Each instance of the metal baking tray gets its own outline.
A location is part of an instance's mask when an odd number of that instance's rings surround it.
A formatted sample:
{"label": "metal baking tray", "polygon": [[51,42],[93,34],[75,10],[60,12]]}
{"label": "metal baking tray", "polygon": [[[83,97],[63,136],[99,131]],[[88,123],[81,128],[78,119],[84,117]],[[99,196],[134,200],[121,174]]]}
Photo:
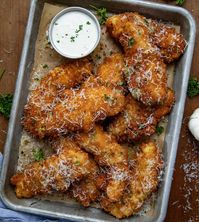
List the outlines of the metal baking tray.
{"label": "metal baking tray", "polygon": [[109,12],[119,13],[126,11],[136,11],[148,17],[165,20],[181,26],[181,31],[185,37],[188,43],[186,51],[179,61],[176,64],[176,73],[174,79],[174,87],[176,94],[176,103],[169,119],[164,146],[164,158],[166,165],[162,183],[159,190],[157,200],[152,214],[145,216],[135,216],[121,221],[142,222],[148,222],[163,221],[165,217],[167,208],[171,184],[179,137],[183,115],[186,96],[186,92],[189,76],[196,34],[196,27],[195,22],[190,13],[183,8],[143,1],[133,0],[100,0],[102,1],[94,0],[32,0],[31,3],[29,17],[24,40],[24,45],[21,58],[21,62],[19,68],[18,76],[9,126],[7,138],[4,151],[4,158],[0,183],[0,191],[3,202],[10,208],[14,210],[21,211],[58,218],[63,218],[75,221],[106,222],[110,221],[113,222],[118,220],[99,209],[91,208],[86,209],[78,205],[70,205],[66,203],[44,201],[39,201],[34,203],[34,199],[17,199],[15,195],[14,191],[9,182],[10,178],[16,170],[19,144],[22,130],[21,122],[21,118],[23,114],[23,108],[26,102],[28,91],[28,83],[33,63],[35,43],[41,15],[43,7],[45,2],[52,3],[56,3],[74,6],[82,6],[89,9],[89,5],[103,6],[107,8]]}

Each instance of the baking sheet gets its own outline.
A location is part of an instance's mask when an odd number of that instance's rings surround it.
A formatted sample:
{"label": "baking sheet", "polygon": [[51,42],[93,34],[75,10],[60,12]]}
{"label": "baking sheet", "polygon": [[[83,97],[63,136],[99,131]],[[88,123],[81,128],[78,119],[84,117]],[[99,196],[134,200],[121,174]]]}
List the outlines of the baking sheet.
{"label": "baking sheet", "polygon": [[[29,87],[30,93],[40,82],[41,78],[47,74],[52,69],[67,60],[67,59],[61,56],[53,49],[48,40],[48,28],[51,21],[54,16],[63,9],[68,6],[45,3],[44,6],[41,18],[38,34],[35,47],[35,55],[33,67],[30,80]],[[31,135],[24,131],[23,131],[20,143],[19,152],[19,156],[17,170],[22,170],[26,165],[34,160],[33,150],[38,149],[42,149],[46,157],[53,153],[53,151],[48,144],[33,138]],[[120,52],[120,49],[113,39],[109,35],[106,31],[106,27],[102,25],[102,33],[100,42],[98,46],[90,56],[91,56],[93,60],[96,67],[102,62],[105,57],[109,56],[113,53]],[[43,199],[53,201],[63,201],[72,204],[77,204],[77,202],[66,195],[56,194],[52,194],[54,195],[39,196],[38,199]],[[164,132],[159,136],[155,134],[150,138],[156,142],[161,150],[163,149],[164,139],[168,121],[168,117],[166,117],[158,124],[164,127]],[[154,194],[146,203],[142,210],[137,214],[152,214],[153,212],[156,196],[158,194]],[[174,70],[175,66],[170,64],[167,68],[168,80],[168,86],[172,88],[173,82]],[[174,26],[179,32],[180,26]],[[100,207],[96,204],[92,206]]]}
{"label": "baking sheet", "polygon": [[169,117],[170,120],[167,128],[163,151],[166,165],[162,183],[157,196],[157,201],[151,214],[138,217],[132,217],[128,219],[122,219],[126,222],[162,222],[165,216],[169,195],[178,142],[184,107],[186,95],[186,90],[188,81],[196,34],[196,27],[195,22],[190,13],[183,8],[143,1],[135,0],[115,0],[113,5],[113,1],[107,0],[32,0],[31,7],[25,38],[17,82],[7,137],[4,152],[4,159],[0,183],[0,195],[5,204],[11,209],[21,211],[53,217],[69,219],[77,221],[103,222],[118,221],[118,220],[104,212],[93,208],[84,208],[77,205],[65,203],[46,201],[38,201],[38,199],[17,199],[12,186],[10,186],[9,180],[12,175],[16,171],[19,142],[22,130],[21,123],[20,125],[24,105],[26,102],[28,90],[27,89],[27,83],[29,80],[30,70],[32,70],[33,57],[35,50],[35,42],[38,36],[37,33],[39,26],[44,2],[58,3],[76,5],[84,7],[88,7],[89,5],[104,6],[110,11],[118,13],[126,11],[136,11],[149,17],[172,21],[183,29],[181,31],[189,43],[185,52],[181,59],[177,62],[174,81],[174,88],[176,92],[176,104],[173,109],[173,111]]}

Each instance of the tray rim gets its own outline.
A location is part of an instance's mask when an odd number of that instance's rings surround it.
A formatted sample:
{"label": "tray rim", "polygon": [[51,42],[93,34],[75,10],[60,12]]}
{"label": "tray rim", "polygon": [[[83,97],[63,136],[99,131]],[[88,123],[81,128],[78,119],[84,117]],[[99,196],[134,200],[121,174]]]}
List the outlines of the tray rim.
{"label": "tray rim", "polygon": [[[63,218],[63,214],[44,210],[21,206],[13,203],[7,198],[3,188],[4,188],[5,181],[8,167],[8,163],[11,150],[10,143],[12,136],[14,132],[15,114],[18,108],[20,98],[21,88],[23,78],[23,74],[25,69],[25,64],[28,54],[28,46],[30,41],[31,33],[33,25],[33,21],[35,14],[36,5],[39,0],[31,0],[28,20],[24,37],[23,47],[22,51],[21,56],[15,90],[13,102],[6,141],[4,148],[4,155],[1,172],[0,183],[0,196],[4,204],[9,208],[18,211],[44,216],[58,218]],[[176,117],[176,126],[173,133],[176,139],[172,141],[171,146],[171,151],[172,155],[166,167],[169,169],[165,177],[165,181],[162,199],[163,200],[161,205],[159,214],[156,221],[159,222],[163,222],[166,215],[170,193],[172,178],[178,145],[179,138],[182,121],[184,110],[186,98],[186,90],[184,90],[181,95],[180,102],[178,105],[180,111]],[[194,48],[196,33],[196,24],[194,19],[189,11],[183,8],[175,6],[168,5],[160,3],[156,3],[142,0],[133,0],[132,4],[140,6],[152,7],[155,9],[163,9],[172,12],[176,12],[180,14],[186,18],[189,23],[190,27],[189,37],[190,41],[188,46],[186,50],[189,57],[184,66],[183,73],[186,73],[185,78],[183,82],[183,89],[187,89],[188,82],[191,66]],[[99,219],[89,218],[82,218],[82,216],[75,215],[71,216],[65,214],[64,218],[73,220],[82,221],[99,222]],[[120,0],[113,0],[116,2],[120,2]],[[130,2],[127,0],[123,0],[123,2]],[[108,3],[111,0],[107,0]]]}

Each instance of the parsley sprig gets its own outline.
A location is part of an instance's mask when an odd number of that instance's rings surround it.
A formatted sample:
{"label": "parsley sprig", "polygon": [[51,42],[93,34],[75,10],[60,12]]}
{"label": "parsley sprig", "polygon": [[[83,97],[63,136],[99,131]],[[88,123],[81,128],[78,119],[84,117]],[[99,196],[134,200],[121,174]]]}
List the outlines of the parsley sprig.
{"label": "parsley sprig", "polygon": [[188,87],[187,94],[190,98],[191,97],[199,95],[199,80],[198,82],[197,78],[190,78],[188,83]]}
{"label": "parsley sprig", "polygon": [[9,119],[10,115],[11,107],[12,107],[13,95],[9,94],[1,94],[0,97],[0,112],[5,118]]}
{"label": "parsley sprig", "polygon": [[176,4],[182,6],[184,4],[185,0],[176,0]]}
{"label": "parsley sprig", "polygon": [[99,21],[100,25],[106,24],[105,23],[108,17],[107,13],[107,9],[103,7],[96,8],[98,7],[91,5],[90,6],[94,9],[95,9],[97,14],[99,17]]}

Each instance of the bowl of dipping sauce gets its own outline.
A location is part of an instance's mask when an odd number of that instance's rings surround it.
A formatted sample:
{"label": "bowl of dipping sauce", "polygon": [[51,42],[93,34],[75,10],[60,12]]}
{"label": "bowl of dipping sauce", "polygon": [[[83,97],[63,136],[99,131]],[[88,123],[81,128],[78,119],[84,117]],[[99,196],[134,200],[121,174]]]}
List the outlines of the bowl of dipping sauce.
{"label": "bowl of dipping sauce", "polygon": [[58,53],[67,58],[76,59],[84,57],[90,54],[97,46],[100,40],[101,32],[100,24],[94,14],[93,14],[88,10],[84,8],[80,7],[69,7],[59,12],[54,18],[53,18],[49,27],[49,39],[53,47]]}

